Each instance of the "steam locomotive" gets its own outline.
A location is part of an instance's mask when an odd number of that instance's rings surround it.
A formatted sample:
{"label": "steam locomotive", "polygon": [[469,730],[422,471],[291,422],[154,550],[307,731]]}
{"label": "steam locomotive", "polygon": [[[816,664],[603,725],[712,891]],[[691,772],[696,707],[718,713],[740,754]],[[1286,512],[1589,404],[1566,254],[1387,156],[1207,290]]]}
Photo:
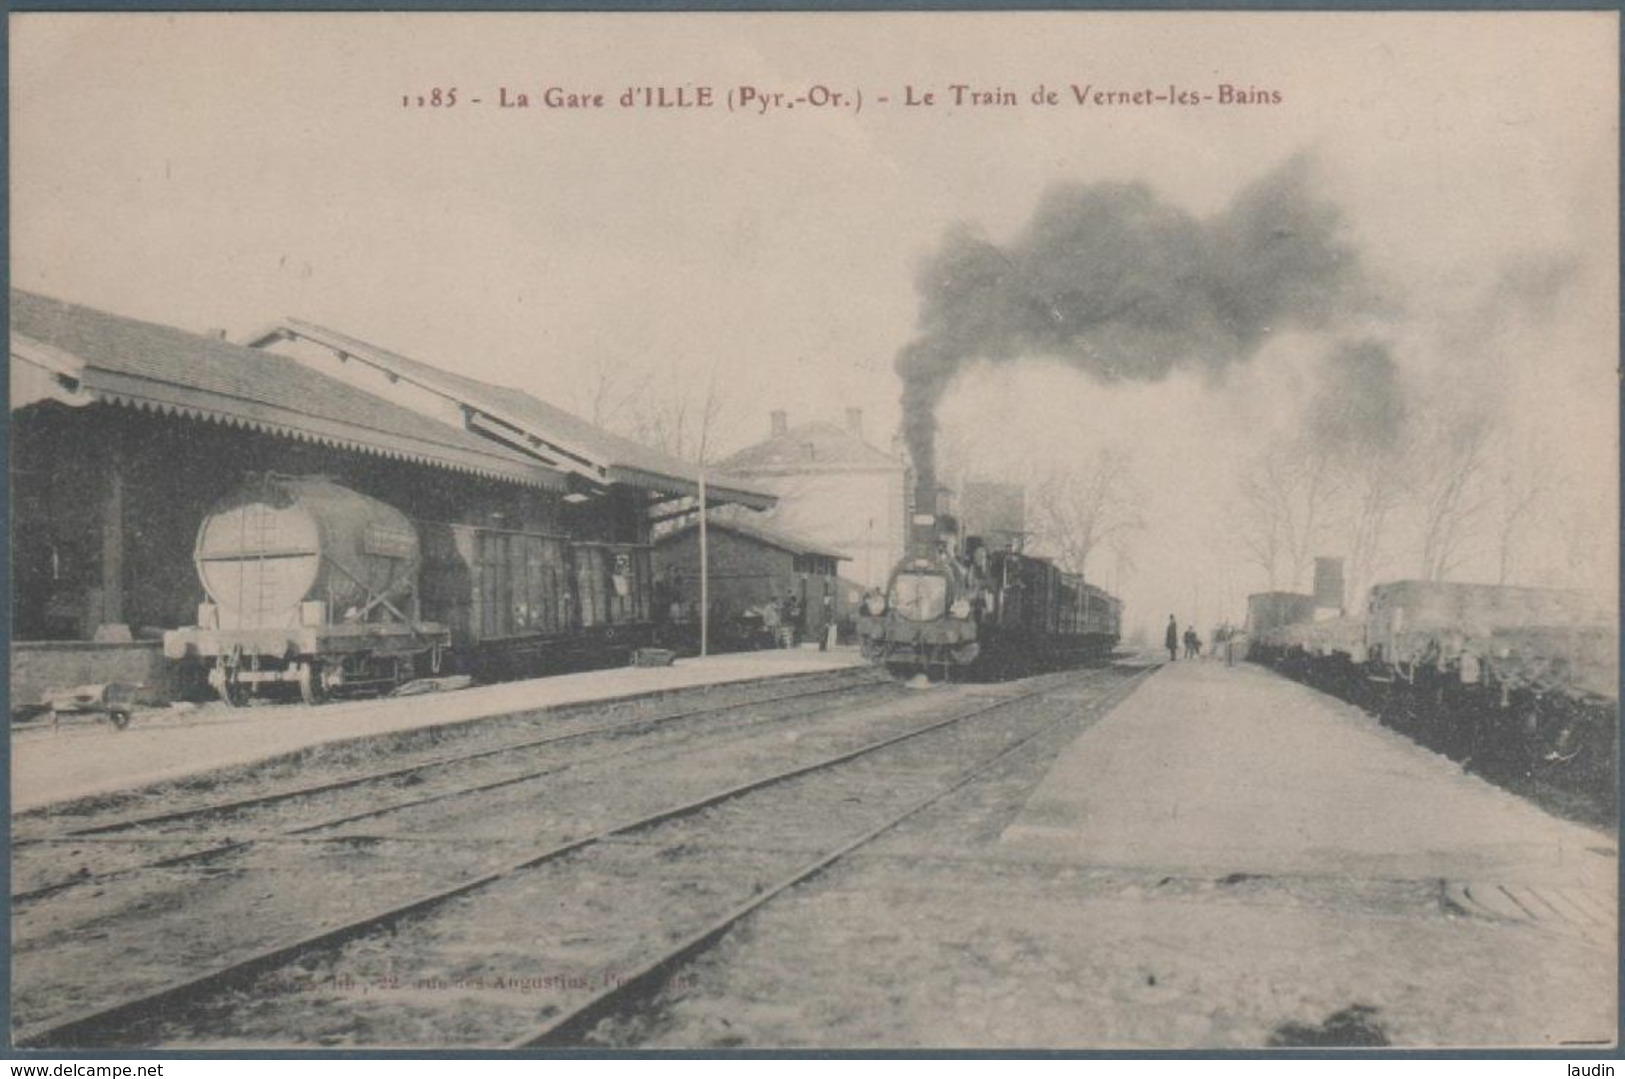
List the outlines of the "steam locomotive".
{"label": "steam locomotive", "polygon": [[925,671],[1008,674],[1108,655],[1120,638],[1122,605],[1118,599],[1084,581],[1080,575],[1063,572],[1050,561],[992,545],[984,537],[969,537],[961,543],[951,531],[933,536],[920,531],[952,520],[927,517],[933,525],[917,525],[911,553],[892,570],[885,591],[867,595],[855,623],[863,656],[896,672]]}
{"label": "steam locomotive", "polygon": [[198,531],[193,560],[204,592],[196,626],[169,631],[163,639],[166,658],[206,666],[208,683],[227,704],[240,705],[253,695],[295,688],[308,704],[334,694],[386,691],[420,674],[460,670],[489,679],[534,673],[559,665],[620,659],[652,636],[652,580],[647,545],[571,541],[555,534],[412,520],[391,506],[320,476],[266,476],[247,482],[207,513]]}
{"label": "steam locomotive", "polygon": [[1618,683],[1618,628],[1611,610],[1581,593],[1555,589],[1406,580],[1373,585],[1360,612],[1348,614],[1317,607],[1313,597],[1287,593],[1257,593],[1248,600],[1248,655],[1379,713],[1386,722],[1459,757],[1511,759],[1521,769],[1591,771],[1591,780],[1611,784],[1617,731]]}

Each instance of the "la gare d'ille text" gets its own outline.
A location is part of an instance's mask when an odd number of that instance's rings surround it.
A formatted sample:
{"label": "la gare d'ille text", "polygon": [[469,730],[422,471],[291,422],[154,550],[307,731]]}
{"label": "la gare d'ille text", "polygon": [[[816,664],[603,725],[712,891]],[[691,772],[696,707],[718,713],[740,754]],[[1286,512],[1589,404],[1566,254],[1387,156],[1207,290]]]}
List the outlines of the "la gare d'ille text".
{"label": "la gare d'ille text", "polygon": [[[717,105],[717,91],[709,85],[630,86],[613,95],[592,89],[550,86],[537,90],[523,90],[500,85],[490,103],[501,109],[527,109],[596,110],[616,105],[624,109],[708,109]],[[455,87],[437,87],[422,93],[401,95],[402,108],[455,108],[461,103],[480,105],[486,102],[485,98],[469,96]]]}
{"label": "la gare d'ille text", "polygon": [[[1227,82],[1199,87],[1169,83],[1161,86],[1115,86],[1086,82],[1068,82],[1018,89],[957,83],[932,86],[905,84],[899,92],[876,95],[876,103],[912,109],[954,108],[958,109],[1078,107],[1091,109],[1162,106],[1243,106],[1284,104],[1285,95],[1277,88]],[[691,84],[627,86],[607,92],[591,87],[548,86],[523,89],[499,84],[494,95],[472,96],[456,87],[434,87],[419,93],[401,94],[402,108],[444,109],[488,103],[500,109],[589,110],[610,109],[701,110],[719,107],[725,95],[712,85]],[[811,105],[847,104],[839,95],[818,86],[800,98],[782,93],[770,94],[757,87],[741,87],[739,101],[752,103],[752,111],[768,111],[754,106],[756,100],[781,105],[788,99]]]}

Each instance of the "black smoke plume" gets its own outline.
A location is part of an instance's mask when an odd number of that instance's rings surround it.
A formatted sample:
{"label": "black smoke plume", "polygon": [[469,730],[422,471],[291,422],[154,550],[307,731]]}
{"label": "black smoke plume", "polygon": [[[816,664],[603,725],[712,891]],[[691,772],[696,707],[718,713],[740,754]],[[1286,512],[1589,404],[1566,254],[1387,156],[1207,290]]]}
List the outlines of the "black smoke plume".
{"label": "black smoke plume", "polygon": [[1322,358],[1317,388],[1309,404],[1306,420],[1307,432],[1317,445],[1337,458],[1349,460],[1384,455],[1402,439],[1407,419],[1406,397],[1399,371],[1390,349],[1381,342],[1371,339],[1339,343]]}
{"label": "black smoke plume", "polygon": [[1226,209],[1205,221],[1165,202],[1144,184],[1099,183],[1056,186],[1043,196],[1030,222],[1013,242],[998,248],[964,226],[953,228],[923,264],[916,283],[921,296],[920,335],[897,356],[896,368],[903,380],[904,432],[921,477],[934,473],[935,409],[960,371],[975,361],[1005,363],[1027,358],[1053,358],[1105,381],[1156,381],[1183,365],[1218,369],[1251,355],[1274,330],[1326,327],[1356,305],[1357,258],[1342,238],[1339,208],[1313,194],[1310,161],[1300,156],[1245,188]]}

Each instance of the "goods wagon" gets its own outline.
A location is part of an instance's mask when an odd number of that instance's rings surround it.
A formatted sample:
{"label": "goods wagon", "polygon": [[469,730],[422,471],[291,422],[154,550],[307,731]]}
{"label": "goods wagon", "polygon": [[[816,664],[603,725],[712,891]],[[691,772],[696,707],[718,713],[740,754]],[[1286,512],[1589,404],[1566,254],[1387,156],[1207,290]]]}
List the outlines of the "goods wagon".
{"label": "goods wagon", "polygon": [[651,629],[649,551],[644,545],[574,542],[560,535],[411,520],[393,507],[322,477],[267,476],[248,482],[204,516],[193,557],[206,598],[198,609],[198,625],[165,633],[165,655],[173,660],[207,664],[209,685],[229,704],[278,686],[295,686],[309,704],[331,694],[383,691],[421,673],[460,669],[488,678],[538,673],[556,663],[613,657],[646,641]]}
{"label": "goods wagon", "polygon": [[1248,657],[1258,659],[1268,658],[1266,652],[1284,627],[1306,623],[1314,619],[1315,605],[1314,596],[1288,592],[1272,591],[1250,595],[1247,601],[1247,616],[1245,628],[1248,644]]}
{"label": "goods wagon", "polygon": [[1250,656],[1345,697],[1378,709],[1386,720],[1462,756],[1515,755],[1532,767],[1562,766],[1584,756],[1596,782],[1611,781],[1618,695],[1618,630],[1611,610],[1581,592],[1555,589],[1410,580],[1373,585],[1361,614],[1316,621],[1312,604],[1305,610],[1254,596],[1260,611],[1299,617],[1262,626],[1251,640]]}

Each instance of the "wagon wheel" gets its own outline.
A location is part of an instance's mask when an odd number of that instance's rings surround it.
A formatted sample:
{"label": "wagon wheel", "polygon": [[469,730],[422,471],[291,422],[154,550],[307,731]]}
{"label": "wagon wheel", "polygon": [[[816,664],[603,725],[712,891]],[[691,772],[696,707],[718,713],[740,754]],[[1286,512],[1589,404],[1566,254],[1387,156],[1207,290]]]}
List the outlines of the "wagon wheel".
{"label": "wagon wheel", "polygon": [[251,695],[250,687],[233,679],[231,670],[222,671],[221,677],[217,680],[211,679],[221,699],[228,707],[237,708],[246,705]]}
{"label": "wagon wheel", "polygon": [[1588,731],[1582,717],[1566,707],[1562,701],[1552,702],[1532,694],[1520,711],[1518,729],[1523,741],[1525,758],[1531,770],[1547,770],[1567,766],[1588,750]]}
{"label": "wagon wheel", "polygon": [[319,665],[316,661],[297,664],[298,685],[303,702],[308,706],[314,706],[323,702],[326,698],[325,686],[322,672]]}

